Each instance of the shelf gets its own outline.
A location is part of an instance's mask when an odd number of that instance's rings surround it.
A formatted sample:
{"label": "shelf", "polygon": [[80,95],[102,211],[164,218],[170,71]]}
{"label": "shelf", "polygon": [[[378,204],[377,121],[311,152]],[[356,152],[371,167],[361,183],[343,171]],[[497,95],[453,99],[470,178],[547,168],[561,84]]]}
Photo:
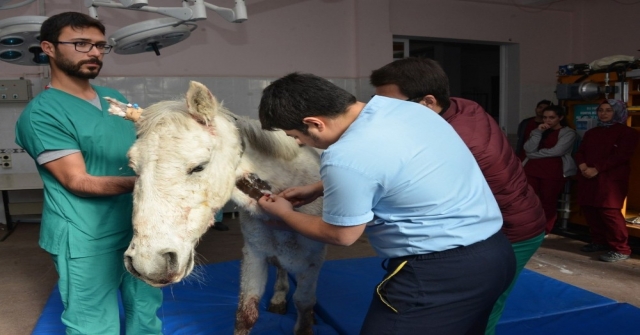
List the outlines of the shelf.
{"label": "shelf", "polygon": [[[640,146],[638,146],[631,158],[631,174],[629,180],[627,199],[624,206],[621,211],[626,218],[635,218],[640,216]],[[640,132],[640,78],[626,78],[626,82],[628,86],[628,97],[627,108],[629,117],[627,120],[627,125]],[[577,203],[577,183],[573,181],[572,185],[570,210],[568,222],[587,226],[586,221],[580,210],[580,206]],[[573,120],[573,110],[576,105],[593,104],[598,104],[603,100],[599,99],[594,101],[574,100],[564,102],[567,109],[567,115],[570,125]],[[640,224],[634,224],[628,223],[627,228],[630,236],[640,237]],[[589,81],[600,84],[604,83],[605,77],[605,73],[600,73],[589,76]],[[584,79],[576,75],[557,79],[561,83],[575,83],[576,79]],[[613,71],[610,75],[609,81],[617,81],[617,74]]]}

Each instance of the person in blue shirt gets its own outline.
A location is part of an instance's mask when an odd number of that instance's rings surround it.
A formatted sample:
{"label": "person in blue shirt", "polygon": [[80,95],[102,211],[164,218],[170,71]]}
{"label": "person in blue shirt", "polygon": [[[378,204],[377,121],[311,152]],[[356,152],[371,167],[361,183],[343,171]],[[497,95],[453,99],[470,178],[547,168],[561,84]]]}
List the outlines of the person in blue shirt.
{"label": "person in blue shirt", "polygon": [[135,278],[124,269],[123,255],[132,237],[132,192],[136,179],[135,172],[128,166],[127,151],[136,139],[135,128],[131,122],[109,114],[106,96],[125,101],[124,97],[114,89],[93,85],[88,82],[99,74],[104,56],[112,49],[105,39],[105,27],[97,20],[85,14],[74,12],[66,12],[49,17],[42,25],[40,35],[42,49],[48,56],[51,69],[51,82],[47,89],[34,98],[20,115],[16,125],[16,143],[27,151],[35,161],[44,185],[44,201],[39,245],[51,254],[59,276],[58,285],[64,307],[61,319],[66,328],[66,334],[120,334],[119,294],[123,303],[126,334],[161,334],[162,324],[156,313],[162,302],[162,291]]}
{"label": "person in blue shirt", "polygon": [[[259,109],[259,116],[263,128],[270,130],[280,129],[303,145],[324,149],[321,159],[321,180],[313,184],[295,187],[261,198],[258,203],[266,212],[280,219],[270,223],[274,228],[294,230],[307,237],[330,244],[347,246],[352,244],[366,231],[370,243],[379,256],[385,259],[387,273],[376,288],[360,334],[484,334],[492,306],[514,277],[515,259],[510,243],[500,231],[502,220],[500,210],[473,156],[453,128],[436,113],[431,113],[422,105],[375,95],[368,104],[357,101],[354,96],[324,79],[311,74],[292,73],[273,82],[263,92]],[[296,207],[310,202],[323,195],[323,216],[314,216],[294,211]]]}

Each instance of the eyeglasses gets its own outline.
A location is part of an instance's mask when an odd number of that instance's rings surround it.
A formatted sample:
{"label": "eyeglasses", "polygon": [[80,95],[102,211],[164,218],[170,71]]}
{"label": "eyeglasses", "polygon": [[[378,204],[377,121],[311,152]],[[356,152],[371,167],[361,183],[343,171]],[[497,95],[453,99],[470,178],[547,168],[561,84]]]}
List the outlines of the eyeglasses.
{"label": "eyeglasses", "polygon": [[51,42],[57,44],[73,44],[76,51],[83,53],[89,53],[94,47],[102,54],[108,54],[114,46],[103,43],[96,43],[96,44],[88,42],[83,41],[71,42],[57,41],[59,42]]}

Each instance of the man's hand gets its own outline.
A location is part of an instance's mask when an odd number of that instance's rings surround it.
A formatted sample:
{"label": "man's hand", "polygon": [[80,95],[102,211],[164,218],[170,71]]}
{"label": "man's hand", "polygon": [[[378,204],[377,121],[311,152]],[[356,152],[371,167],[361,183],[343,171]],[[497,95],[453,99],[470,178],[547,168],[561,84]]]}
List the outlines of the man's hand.
{"label": "man's hand", "polygon": [[273,194],[264,194],[258,201],[259,206],[268,213],[275,216],[281,217],[287,213],[293,211],[293,206],[288,200],[283,197]]}
{"label": "man's hand", "polygon": [[321,182],[307,185],[293,187],[286,189],[278,194],[279,196],[284,198],[290,202],[295,207],[303,206],[314,201],[319,197],[323,195],[323,190]]}

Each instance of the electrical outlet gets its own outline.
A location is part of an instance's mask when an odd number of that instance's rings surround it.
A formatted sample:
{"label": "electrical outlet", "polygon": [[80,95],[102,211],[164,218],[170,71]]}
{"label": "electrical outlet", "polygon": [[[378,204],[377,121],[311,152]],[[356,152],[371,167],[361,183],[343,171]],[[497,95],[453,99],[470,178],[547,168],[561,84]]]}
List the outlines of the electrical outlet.
{"label": "electrical outlet", "polygon": [[9,153],[4,153],[0,155],[0,163],[2,167],[2,168],[9,169],[7,168],[12,168],[12,161],[11,154]]}

